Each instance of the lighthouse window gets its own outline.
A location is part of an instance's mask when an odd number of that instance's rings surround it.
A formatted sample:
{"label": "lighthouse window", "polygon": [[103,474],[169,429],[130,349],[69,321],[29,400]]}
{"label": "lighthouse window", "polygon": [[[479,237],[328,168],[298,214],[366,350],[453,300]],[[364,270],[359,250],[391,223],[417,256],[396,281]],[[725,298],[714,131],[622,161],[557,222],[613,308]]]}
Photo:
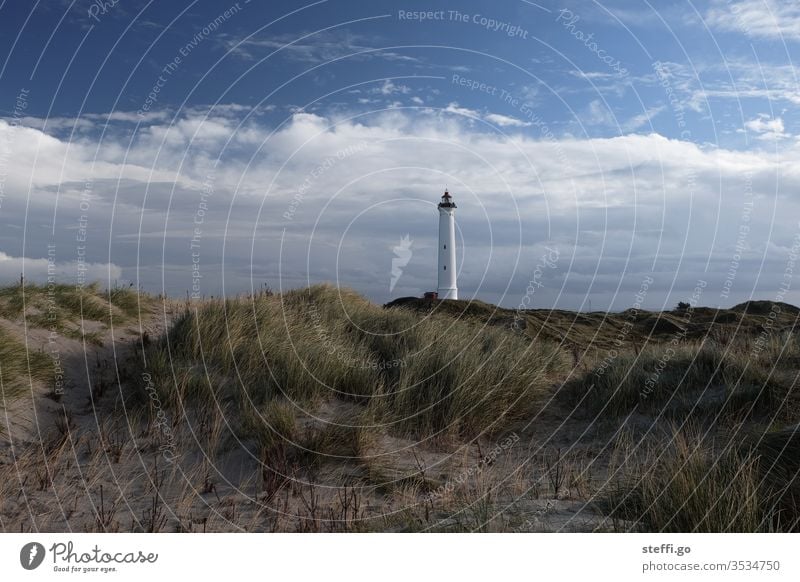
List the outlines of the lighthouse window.
{"label": "lighthouse window", "polygon": [[445,245],[444,243],[443,247],[446,251],[447,246],[446,248],[446,243]]}
{"label": "lighthouse window", "polygon": [[443,268],[443,270],[447,271],[446,270],[446,267],[447,269],[446,264]]}

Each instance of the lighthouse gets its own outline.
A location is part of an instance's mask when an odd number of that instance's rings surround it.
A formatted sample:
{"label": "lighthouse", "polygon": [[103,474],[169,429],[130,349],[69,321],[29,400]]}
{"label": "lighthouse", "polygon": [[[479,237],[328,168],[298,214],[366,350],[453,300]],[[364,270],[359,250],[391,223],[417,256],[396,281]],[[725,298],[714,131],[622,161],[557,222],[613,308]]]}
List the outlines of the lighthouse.
{"label": "lighthouse", "polygon": [[438,299],[458,299],[457,294],[455,232],[455,221],[454,216],[456,205],[446,189],[438,205],[439,217],[439,239],[438,262]]}

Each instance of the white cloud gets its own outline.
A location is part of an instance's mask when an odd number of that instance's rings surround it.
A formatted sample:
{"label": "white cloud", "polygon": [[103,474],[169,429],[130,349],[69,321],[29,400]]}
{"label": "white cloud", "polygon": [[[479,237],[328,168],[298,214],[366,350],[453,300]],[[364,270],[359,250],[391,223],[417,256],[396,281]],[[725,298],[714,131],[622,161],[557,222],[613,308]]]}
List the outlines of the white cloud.
{"label": "white cloud", "polygon": [[784,123],[781,117],[772,118],[764,113],[755,118],[745,122],[745,129],[756,134],[758,139],[765,140],[785,139],[791,136],[785,132]]}
{"label": "white cloud", "polygon": [[592,100],[589,105],[578,117],[578,121],[583,124],[592,125],[612,126],[617,124],[614,117],[606,104],[605,104],[599,100]]}
{"label": "white cloud", "polygon": [[742,33],[752,38],[800,40],[800,5],[792,0],[715,0],[712,6],[706,11],[705,19],[709,25],[723,31]]}
{"label": "white cloud", "polygon": [[583,79],[594,80],[612,80],[619,79],[619,75],[614,73],[599,71],[589,71],[570,69],[566,71],[569,75]]}
{"label": "white cloud", "polygon": [[511,127],[529,127],[531,123],[512,117],[501,114],[489,112],[483,113],[477,110],[461,107],[457,102],[451,102],[447,107],[443,109],[444,112],[473,119],[482,120],[494,125],[504,128]]}
{"label": "white cloud", "polygon": [[490,113],[485,116],[485,120],[502,127],[527,127],[531,125],[531,123],[520,120],[516,118],[494,113]]}
{"label": "white cloud", "polygon": [[539,95],[539,87],[532,85],[525,85],[521,87],[520,92],[522,96],[526,103],[531,103],[536,101]]}
{"label": "white cloud", "polygon": [[777,103],[800,105],[800,88],[795,67],[791,65],[777,64],[763,60],[758,61],[744,58],[729,57],[720,62],[696,60],[690,64],[671,62],[661,62],[660,76],[652,75],[641,78],[641,82],[651,85],[666,83],[676,101],[673,107],[679,107],[686,111],[705,113],[713,110],[721,102],[743,109],[750,106],[750,101],[763,101],[759,108]]}
{"label": "white cloud", "polygon": [[800,92],[794,90],[790,90],[774,88],[757,88],[743,86],[736,88],[714,89],[699,89],[693,92],[687,104],[688,107],[695,111],[700,112],[705,110],[707,102],[714,99],[721,99],[739,101],[750,99],[756,99],[768,102],[785,101],[793,104],[800,105]]}
{"label": "white cloud", "polygon": [[[24,274],[25,280],[45,284],[48,280],[48,271],[49,263],[47,258],[34,258],[12,257],[0,250],[0,284],[8,284],[19,281],[20,275]],[[79,266],[78,261],[70,261],[66,262],[54,262],[50,268],[59,282],[73,282],[77,280],[80,267],[86,281],[98,280],[112,283],[122,277],[122,271],[120,267],[113,264],[91,263],[84,263]]]}
{"label": "white cloud", "polygon": [[[12,127],[0,121],[0,144],[9,143],[3,206],[4,221],[12,226],[28,223],[25,255],[44,256],[32,247],[48,240],[54,214],[61,258],[69,265],[73,258],[82,182],[93,177],[89,234],[92,263],[114,262],[126,277],[150,289],[182,294],[191,286],[191,240],[205,182],[212,175],[212,194],[204,201],[201,245],[204,289],[207,294],[229,291],[248,290],[251,280],[291,286],[326,279],[352,286],[383,301],[389,280],[387,249],[398,236],[411,235],[416,249],[403,281],[432,281],[435,262],[435,202],[446,183],[459,202],[460,248],[469,248],[462,266],[461,287],[489,300],[499,300],[507,286],[506,304],[520,300],[536,246],[552,240],[563,250],[565,297],[591,293],[594,301],[631,305],[631,296],[614,297],[614,280],[639,277],[656,267],[685,283],[704,270],[708,259],[724,274],[736,241],[747,175],[756,205],[750,223],[748,259],[758,259],[740,276],[734,290],[741,298],[755,282],[773,293],[782,273],[784,257],[774,249],[790,247],[796,225],[772,217],[800,216],[800,201],[786,193],[800,191],[799,146],[788,139],[781,152],[731,151],[648,134],[589,139],[537,139],[538,132],[517,131],[510,137],[469,119],[491,120],[493,115],[452,104],[444,111],[427,108],[413,114],[397,109],[352,119],[297,111],[279,128],[253,120],[241,125],[230,117],[186,114],[171,124],[154,121],[135,134],[108,132],[101,143],[87,133],[70,143],[32,128]],[[0,232],[0,249],[13,257],[22,232],[9,227]],[[752,122],[761,135],[782,131],[776,120],[760,118]],[[8,272],[17,278],[21,264],[8,261]],[[540,299],[555,302],[558,288]]]}
{"label": "white cloud", "polygon": [[161,111],[140,112],[115,111],[108,114],[84,114],[81,119],[88,119],[106,121],[119,121],[133,123],[150,123],[167,120],[170,116],[169,110],[159,110]]}
{"label": "white cloud", "polygon": [[407,94],[411,92],[411,88],[405,85],[392,83],[393,82],[387,78],[381,86],[382,87],[377,88],[372,91],[374,93],[379,93],[386,96],[391,95],[398,93],[403,94]]}
{"label": "white cloud", "polygon": [[379,59],[393,61],[418,62],[417,58],[391,50],[386,50],[374,46],[375,40],[343,30],[330,30],[313,33],[303,32],[295,34],[274,35],[270,33],[269,37],[252,36],[244,38],[236,38],[226,34],[219,35],[226,50],[231,54],[246,60],[254,60],[274,55],[306,63],[321,63],[343,58],[355,60],[364,60]]}
{"label": "white cloud", "polygon": [[459,106],[458,102],[451,102],[443,111],[457,115],[472,118],[479,119],[483,118],[480,112],[476,110],[463,107]]}
{"label": "white cloud", "polygon": [[648,109],[642,113],[632,117],[626,122],[622,126],[623,131],[634,131],[645,126],[650,126],[654,117],[666,110],[666,106],[656,106]]}

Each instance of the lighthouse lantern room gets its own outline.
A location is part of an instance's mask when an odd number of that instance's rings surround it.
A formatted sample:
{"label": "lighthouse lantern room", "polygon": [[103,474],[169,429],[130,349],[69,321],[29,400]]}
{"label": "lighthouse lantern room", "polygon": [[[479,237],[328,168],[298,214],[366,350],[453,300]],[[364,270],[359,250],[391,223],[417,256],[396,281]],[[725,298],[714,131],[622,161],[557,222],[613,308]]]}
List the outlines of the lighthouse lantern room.
{"label": "lighthouse lantern room", "polygon": [[454,214],[456,206],[449,193],[446,189],[438,205],[439,217],[439,241],[438,264],[438,299],[458,299],[457,280],[455,237],[455,225]]}

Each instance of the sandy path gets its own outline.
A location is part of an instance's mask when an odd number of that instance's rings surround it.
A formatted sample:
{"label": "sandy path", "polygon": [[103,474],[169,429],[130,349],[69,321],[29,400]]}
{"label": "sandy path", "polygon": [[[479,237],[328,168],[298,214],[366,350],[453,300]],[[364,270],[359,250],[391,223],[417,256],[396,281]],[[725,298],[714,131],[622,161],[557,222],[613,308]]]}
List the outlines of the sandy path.
{"label": "sandy path", "polygon": [[60,334],[52,336],[50,330],[29,325],[22,319],[14,321],[0,318],[0,326],[26,345],[29,353],[42,352],[49,354],[56,365],[56,374],[63,374],[63,389],[60,397],[54,397],[53,390],[56,378],[51,382],[33,381],[23,396],[7,404],[5,410],[0,409],[0,422],[7,427],[0,449],[5,449],[10,445],[18,447],[44,442],[56,432],[56,420],[66,414],[72,420],[72,431],[82,432],[96,429],[107,409],[121,392],[118,371],[125,365],[129,365],[135,351],[140,352],[143,333],[151,339],[158,338],[167,328],[179,307],[170,300],[142,311],[140,319],[130,319],[119,322],[112,320],[112,325],[108,327],[96,321],[84,320],[82,324],[86,333],[98,332],[102,342],[100,347],[89,341],[70,338]]}

